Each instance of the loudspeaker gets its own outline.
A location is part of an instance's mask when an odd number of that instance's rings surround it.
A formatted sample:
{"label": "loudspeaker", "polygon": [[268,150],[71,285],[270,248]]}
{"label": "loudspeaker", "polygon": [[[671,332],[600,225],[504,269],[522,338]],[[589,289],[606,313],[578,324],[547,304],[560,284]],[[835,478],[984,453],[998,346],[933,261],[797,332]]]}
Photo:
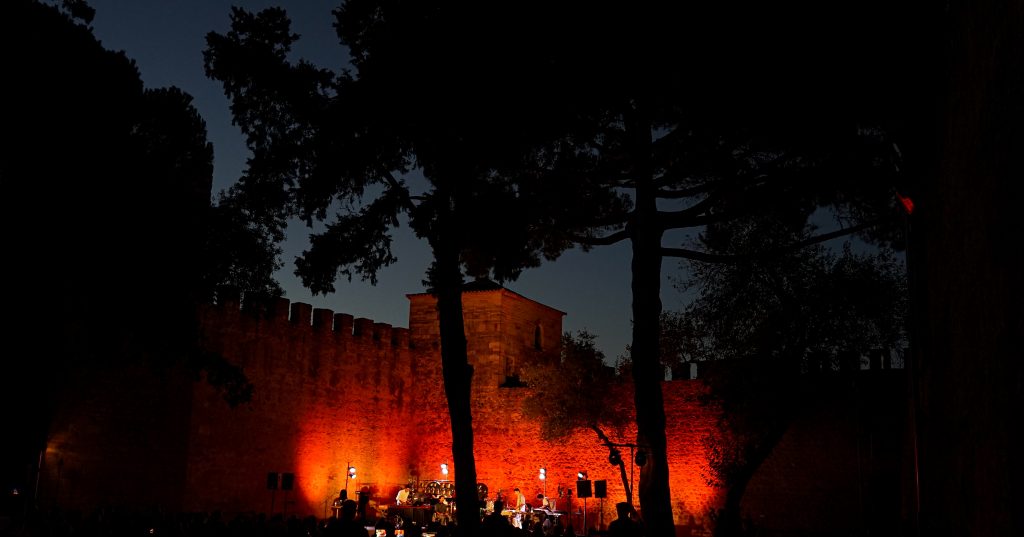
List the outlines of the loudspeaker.
{"label": "loudspeaker", "polygon": [[592,497],[591,484],[591,480],[579,480],[576,482],[577,486],[577,498],[587,498]]}
{"label": "loudspeaker", "polygon": [[596,480],[593,482],[594,492],[594,498],[607,498],[606,480]]}
{"label": "loudspeaker", "polygon": [[267,474],[267,482],[266,480],[268,490],[274,490],[278,488],[279,474],[275,472],[271,472]]}
{"label": "loudspeaker", "polygon": [[292,490],[294,485],[294,473],[282,473],[281,476],[281,490]]}

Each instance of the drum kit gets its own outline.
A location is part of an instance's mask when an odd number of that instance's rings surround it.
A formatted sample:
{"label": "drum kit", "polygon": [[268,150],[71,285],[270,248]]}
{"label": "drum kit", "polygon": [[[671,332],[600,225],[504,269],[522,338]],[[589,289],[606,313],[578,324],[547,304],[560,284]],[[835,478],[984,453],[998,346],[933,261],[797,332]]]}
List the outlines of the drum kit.
{"label": "drum kit", "polygon": [[[513,509],[506,506],[500,513],[503,517],[507,518],[513,527],[522,528],[535,516],[540,515],[546,517],[551,517],[553,521],[568,513],[544,507],[538,507],[534,508],[529,503],[518,509]],[[495,500],[487,500],[486,505],[486,513],[493,513]]]}
{"label": "drum kit", "polygon": [[[418,483],[410,493],[408,503],[414,506],[433,506],[444,514],[450,516],[449,509],[440,510],[441,507],[455,507],[446,505],[455,503],[455,492],[454,481],[430,481],[425,483]],[[553,503],[546,507],[533,508],[528,504],[517,510],[507,506],[499,513],[510,520],[513,526],[521,528],[531,519],[531,515],[540,515],[556,519],[568,513],[550,508]],[[478,498],[482,503],[486,513],[494,513],[495,499],[488,499],[488,486],[483,483],[477,483]],[[500,489],[496,499],[503,499]]]}
{"label": "drum kit", "polygon": [[[409,500],[414,505],[429,505],[444,502],[448,502],[453,503],[455,499],[455,486],[453,481],[430,481],[420,486],[414,487]],[[488,493],[487,485],[483,483],[478,483],[476,488],[479,500],[484,502],[487,497]]]}
{"label": "drum kit", "polygon": [[421,503],[436,503],[442,498],[448,499],[455,496],[454,487],[454,483],[450,481],[433,481],[426,483],[421,490],[417,490],[417,498]]}

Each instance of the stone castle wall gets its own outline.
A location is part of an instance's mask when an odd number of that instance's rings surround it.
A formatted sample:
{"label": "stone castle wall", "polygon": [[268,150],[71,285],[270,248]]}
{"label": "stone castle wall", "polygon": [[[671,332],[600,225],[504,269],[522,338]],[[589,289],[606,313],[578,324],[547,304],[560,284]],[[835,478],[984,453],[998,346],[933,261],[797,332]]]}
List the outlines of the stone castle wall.
{"label": "stone castle wall", "polygon": [[[80,506],[101,497],[131,503],[132,498],[114,490],[136,490],[134,504],[230,513],[249,511],[325,516],[330,502],[346,484],[346,467],[356,466],[357,478],[347,483],[350,496],[364,486],[377,504],[391,503],[401,483],[441,480],[440,463],[450,463],[451,433],[442,381],[433,296],[410,295],[409,330],[282,300],[262,311],[249,311],[232,302],[210,306],[202,311],[204,345],[242,366],[256,388],[251,403],[230,409],[208,384],[154,379],[138,385],[139,390],[161,395],[130,402],[140,394],[108,386],[64,420],[62,484],[67,505],[69,487],[82,491]],[[626,498],[617,467],[608,464],[608,452],[592,431],[582,431],[556,442],[541,441],[539,424],[523,416],[520,405],[530,390],[499,386],[532,365],[557,359],[562,313],[503,289],[464,293],[464,308],[469,356],[474,368],[474,437],[478,479],[488,486],[491,498],[519,486],[530,500],[543,490],[550,498],[572,489],[558,500],[558,509],[576,512],[583,504],[575,495],[576,471],[585,470],[591,480],[606,480],[608,498],[587,500],[588,525],[614,520],[614,504]],[[864,504],[860,417],[825,414],[788,435],[751,486],[744,504],[757,519],[777,528],[799,514],[778,515],[787,505],[837,502],[850,507]],[[721,502],[721,491],[709,485],[703,440],[715,432],[716,410],[699,402],[704,389],[699,380],[666,381],[664,385],[673,509],[678,524],[709,523],[704,516]],[[632,385],[625,381],[603,397],[608,411],[624,415],[629,426],[605,432],[616,442],[634,441]],[[268,473],[293,474],[293,490],[268,490]],[[829,476],[830,490],[822,490],[821,481],[797,471],[804,461],[815,462],[814,472]],[[874,449],[892,450],[890,430],[875,430]],[[115,433],[117,422],[137,425],[134,433]],[[82,425],[90,415],[106,415],[103,425]],[[99,470],[119,478],[96,487]],[[872,458],[876,465],[891,471],[890,457]],[[120,459],[107,459],[101,449],[114,449]],[[641,469],[627,464],[637,486]],[[847,516],[858,514],[855,507],[832,511]],[[546,483],[536,477],[541,466],[548,470]],[[147,447],[144,451],[127,448],[133,441]]]}

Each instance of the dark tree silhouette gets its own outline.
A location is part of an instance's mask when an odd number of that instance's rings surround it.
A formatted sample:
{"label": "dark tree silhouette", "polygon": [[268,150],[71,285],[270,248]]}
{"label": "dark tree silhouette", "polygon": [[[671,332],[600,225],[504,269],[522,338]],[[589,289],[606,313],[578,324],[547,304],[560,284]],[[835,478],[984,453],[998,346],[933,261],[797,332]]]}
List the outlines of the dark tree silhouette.
{"label": "dark tree silhouette", "polygon": [[[256,227],[278,237],[290,217],[325,223],[321,231],[311,234],[311,248],[296,260],[296,272],[314,293],[332,293],[337,275],[362,277],[374,282],[377,271],[394,262],[390,234],[404,217],[415,234],[429,244],[434,257],[425,281],[438,300],[443,376],[452,424],[454,469],[460,531],[472,534],[479,526],[470,399],[472,369],[467,359],[461,297],[464,276],[489,277],[502,281],[516,278],[521,271],[557,254],[570,243],[554,230],[551,210],[561,206],[559,196],[586,196],[581,188],[546,189],[535,174],[521,173],[524,145],[543,135],[547,118],[563,113],[559,102],[531,99],[534,80],[520,76],[529,65],[543,65],[544,48],[518,42],[516,26],[503,19],[506,13],[473,5],[349,1],[335,11],[337,35],[349,49],[353,70],[334,73],[303,62],[291,63],[287,54],[295,38],[284,10],[270,9],[254,14],[236,8],[232,13],[232,30],[225,35],[209,34],[205,57],[208,75],[221,81],[254,156],[234,192],[257,222]],[[590,202],[618,204],[618,195],[598,193]],[[410,171],[422,174],[422,180],[408,178]],[[471,14],[477,25],[463,24]]]}
{"label": "dark tree silhouette", "polygon": [[8,238],[3,274],[11,289],[8,298],[19,312],[2,327],[6,341],[20,341],[23,351],[6,362],[0,392],[4,408],[15,409],[4,433],[3,482],[30,492],[33,482],[25,470],[35,464],[60,394],[71,389],[91,372],[141,363],[159,371],[187,364],[195,372],[216,370],[221,389],[236,402],[245,398],[249,386],[238,369],[198,349],[197,304],[209,299],[207,289],[221,278],[206,271],[206,249],[213,150],[206,140],[205,125],[190,103],[192,98],[175,88],[145,90],[133,62],[123,54],[104,50],[86,25],[94,14],[85,2],[68,0],[61,8],[29,0],[15,0],[0,7],[0,46],[5,76],[0,95],[4,108],[4,142],[0,147],[0,217]]}
{"label": "dark tree silhouette", "polygon": [[618,467],[628,502],[632,504],[633,498],[632,490],[620,449],[607,433],[607,429],[619,429],[626,423],[622,414],[608,411],[605,404],[608,396],[620,379],[616,378],[614,369],[605,365],[604,354],[595,347],[596,336],[586,331],[581,331],[574,335],[568,332],[562,335],[560,359],[557,364],[539,364],[524,374],[524,379],[534,392],[523,401],[523,411],[526,416],[539,420],[542,437],[550,441],[562,439],[580,429],[586,429],[595,433],[600,444],[608,449],[610,462]]}
{"label": "dark tree silhouette", "polygon": [[1024,448],[1018,425],[1024,422],[1024,361],[1024,279],[1024,252],[1020,239],[1024,162],[1020,157],[1024,141],[1024,70],[1024,12],[1019,2],[953,2],[947,3],[935,25],[939,38],[930,42],[940,60],[923,99],[929,106],[918,151],[907,155],[918,163],[908,259],[912,300],[911,377],[914,381],[917,496],[911,506],[919,516],[918,535],[968,535],[988,536],[1024,534],[1024,511],[1016,507],[1024,503],[1024,464],[1018,455]]}
{"label": "dark tree silhouette", "polygon": [[[747,485],[801,409],[811,407],[832,389],[832,375],[823,375],[848,354],[861,356],[875,349],[903,349],[906,345],[907,287],[904,266],[888,249],[855,254],[848,242],[839,253],[820,245],[730,264],[688,261],[689,277],[679,285],[697,295],[684,311],[667,316],[669,321],[662,324],[664,342],[675,342],[677,354],[668,356],[676,363],[698,362],[710,366],[702,379],[709,388],[707,402],[720,409],[719,434],[706,440],[712,483],[725,488],[725,503],[715,522],[716,536],[741,535],[741,501]],[[791,228],[802,221],[803,217],[788,220],[759,218],[746,222],[735,221],[713,225],[699,239],[702,249],[720,255],[744,256],[751,250],[764,250],[766,244],[797,244],[813,232],[805,227]]]}
{"label": "dark tree silhouette", "polygon": [[[652,535],[672,535],[673,525],[667,463],[659,331],[661,267],[665,256],[726,263],[737,258],[665,244],[666,233],[767,212],[803,208],[798,214],[810,215],[816,206],[835,205],[844,225],[796,243],[777,246],[785,250],[855,233],[892,234],[875,229],[880,222],[894,223],[900,123],[906,116],[917,65],[905,66],[919,52],[908,44],[917,39],[899,26],[912,18],[910,11],[886,9],[866,4],[843,14],[819,5],[797,5],[724,13],[711,8],[612,10],[586,9],[586,24],[566,25],[565,56],[573,58],[572,82],[579,91],[577,119],[550,169],[555,177],[587,176],[618,192],[629,191],[633,209],[623,218],[595,218],[605,229],[578,237],[580,245],[595,246],[629,240],[632,247],[633,335],[631,350],[639,444],[650,446],[649,463],[642,469],[639,490],[643,518]],[[858,37],[862,31],[872,33],[871,42]],[[572,55],[580,50],[591,50],[591,56]]]}

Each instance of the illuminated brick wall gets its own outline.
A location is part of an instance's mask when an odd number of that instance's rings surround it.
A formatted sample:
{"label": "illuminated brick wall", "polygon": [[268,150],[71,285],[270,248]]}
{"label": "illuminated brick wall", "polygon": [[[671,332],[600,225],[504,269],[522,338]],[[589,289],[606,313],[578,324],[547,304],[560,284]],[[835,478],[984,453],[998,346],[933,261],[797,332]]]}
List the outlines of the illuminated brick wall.
{"label": "illuminated brick wall", "polygon": [[[367,486],[375,503],[390,504],[401,483],[442,479],[440,464],[450,462],[452,436],[441,378],[435,303],[429,294],[410,295],[409,330],[282,300],[263,311],[247,311],[234,302],[207,307],[202,314],[205,345],[244,367],[256,388],[252,403],[232,409],[205,383],[190,384],[177,377],[157,378],[147,371],[130,371],[88,383],[82,394],[69,394],[53,430],[44,465],[43,495],[61,498],[61,505],[85,507],[109,503],[231,513],[249,511],[323,516],[344,485],[348,464],[357,467],[357,479],[347,484],[350,495]],[[538,424],[524,418],[519,408],[529,389],[499,386],[532,364],[557,359],[563,313],[501,288],[466,292],[464,301],[469,357],[475,368],[473,416],[478,479],[489,487],[491,498],[519,486],[530,500],[544,489],[550,498],[572,489],[572,506],[563,494],[556,507],[575,513],[583,506],[575,491],[577,470],[607,482],[608,498],[587,500],[588,525],[614,520],[614,504],[626,498],[617,467],[608,464],[608,452],[593,432],[582,432],[554,443],[541,442]],[[829,403],[798,421],[751,483],[743,508],[765,528],[835,528],[835,520],[853,521],[852,530],[866,529],[861,521],[883,511],[887,521],[898,515],[900,460],[900,372],[891,371],[890,380]],[[715,410],[700,403],[701,381],[680,380],[663,383],[673,506],[677,524],[710,524],[704,516],[721,502],[721,491],[708,485],[703,439],[715,431]],[[633,424],[632,385],[626,381],[604,396],[606,412],[623,414]],[[267,473],[293,473],[295,490],[267,490]],[[628,443],[636,439],[633,425],[605,432],[616,442]],[[639,481],[639,468],[628,466],[635,486]],[[547,482],[537,479],[541,466],[547,468]]]}
{"label": "illuminated brick wall", "polygon": [[[282,509],[292,513],[321,515],[345,483],[346,464],[357,467],[357,479],[349,485],[350,494],[367,485],[380,503],[390,503],[401,482],[441,480],[440,463],[450,463],[451,434],[441,377],[435,303],[429,294],[410,295],[410,331],[323,311],[310,312],[309,306],[282,301],[266,312],[242,312],[235,303],[211,308],[206,315],[208,346],[244,366],[257,388],[252,404],[232,411],[204,386],[197,387],[190,440],[186,507],[232,511]],[[608,453],[591,431],[554,443],[540,441],[539,425],[523,417],[520,408],[528,389],[499,387],[509,377],[538,362],[557,359],[563,313],[503,289],[465,292],[464,305],[469,357],[474,367],[474,437],[479,481],[488,485],[492,497],[519,486],[530,499],[545,489],[549,497],[572,488],[573,512],[583,506],[575,496],[576,471],[587,470],[590,478],[607,480],[609,498],[588,500],[588,521],[599,521],[603,503],[605,524],[614,518],[614,504],[626,498],[617,469],[607,462]],[[678,517],[702,513],[714,500],[714,491],[703,483],[701,438],[714,424],[696,398],[699,382],[665,383],[673,444],[673,486]],[[623,385],[620,393],[607,393],[608,411],[632,414],[631,386]],[[268,472],[295,473],[295,491],[270,492],[265,485]],[[633,441],[635,430],[607,431],[617,442]],[[541,465],[549,470],[546,484],[537,478]],[[568,497],[563,497],[559,507],[568,511]]]}

